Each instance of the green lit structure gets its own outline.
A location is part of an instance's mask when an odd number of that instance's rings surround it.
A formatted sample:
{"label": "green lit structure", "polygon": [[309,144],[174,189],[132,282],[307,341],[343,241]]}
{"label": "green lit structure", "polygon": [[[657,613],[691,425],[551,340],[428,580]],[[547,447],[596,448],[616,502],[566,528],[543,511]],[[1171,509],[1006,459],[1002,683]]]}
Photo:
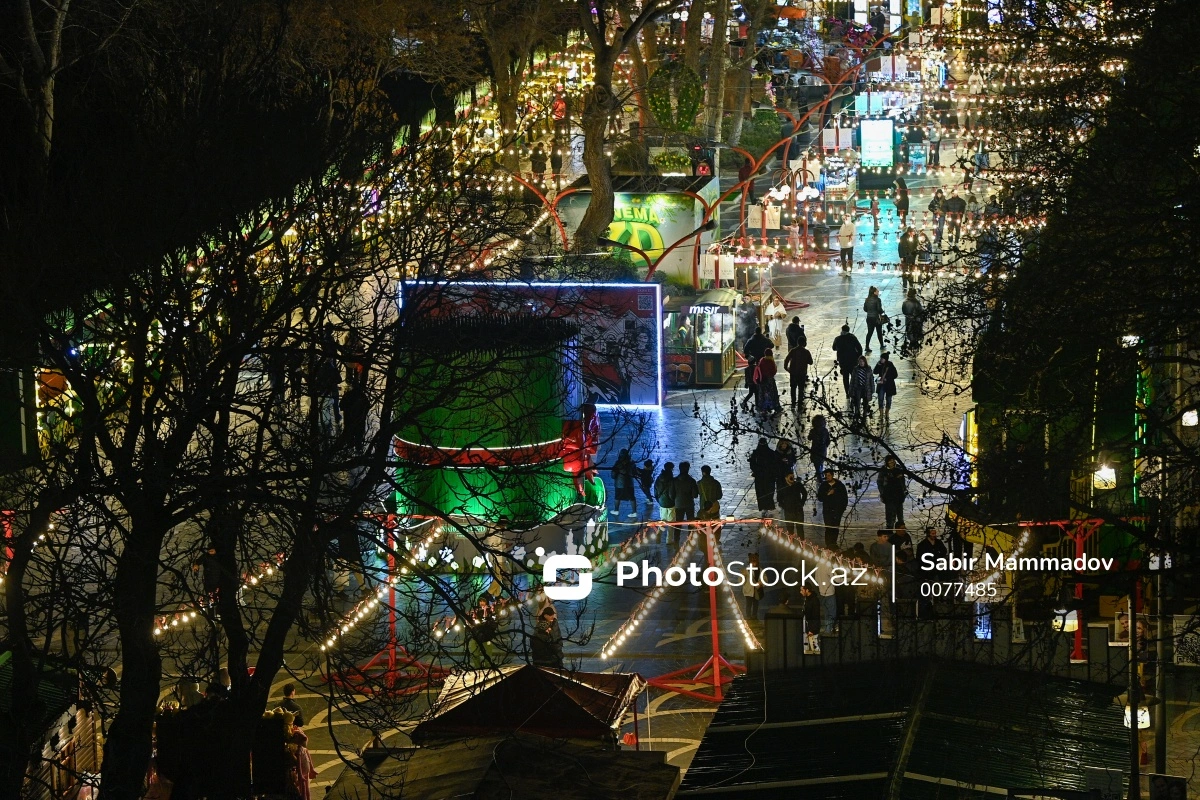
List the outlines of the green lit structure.
{"label": "green lit structure", "polygon": [[581,500],[573,475],[565,468],[563,458],[565,435],[578,417],[582,397],[576,326],[567,320],[528,316],[480,315],[439,319],[425,319],[406,327],[402,376],[409,387],[397,417],[405,422],[394,439],[397,458],[395,508],[401,515],[462,518],[472,524],[515,525],[525,527],[547,522]]}

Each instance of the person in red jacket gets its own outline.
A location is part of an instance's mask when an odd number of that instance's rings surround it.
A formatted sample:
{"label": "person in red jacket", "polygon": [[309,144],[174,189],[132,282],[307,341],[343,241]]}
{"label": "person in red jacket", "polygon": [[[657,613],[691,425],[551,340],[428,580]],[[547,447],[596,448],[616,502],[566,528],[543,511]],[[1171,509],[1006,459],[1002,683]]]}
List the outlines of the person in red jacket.
{"label": "person in red jacket", "polygon": [[763,356],[758,362],[755,369],[755,382],[759,392],[758,403],[759,411],[765,413],[773,413],[779,410],[778,388],[775,380],[778,370],[773,354],[773,348],[767,348]]}

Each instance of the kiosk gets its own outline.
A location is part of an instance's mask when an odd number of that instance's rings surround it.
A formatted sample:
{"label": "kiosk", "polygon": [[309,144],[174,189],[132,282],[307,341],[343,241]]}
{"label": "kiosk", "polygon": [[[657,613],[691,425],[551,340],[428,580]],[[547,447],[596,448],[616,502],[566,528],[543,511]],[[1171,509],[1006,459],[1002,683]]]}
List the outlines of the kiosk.
{"label": "kiosk", "polygon": [[691,385],[713,387],[721,387],[735,372],[736,311],[740,303],[740,294],[730,289],[715,289],[695,298],[670,298],[664,305],[664,336],[667,355],[665,369],[669,386],[681,388]]}

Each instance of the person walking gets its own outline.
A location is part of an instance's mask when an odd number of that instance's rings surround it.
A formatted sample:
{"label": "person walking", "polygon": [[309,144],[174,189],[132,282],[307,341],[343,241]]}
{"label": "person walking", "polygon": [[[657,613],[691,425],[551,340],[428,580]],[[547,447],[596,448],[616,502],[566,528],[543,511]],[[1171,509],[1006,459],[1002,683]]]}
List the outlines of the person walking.
{"label": "person walking", "polygon": [[771,345],[770,340],[763,334],[761,326],[756,326],[752,335],[743,346],[743,353],[747,359],[746,376],[746,384],[748,393],[741,403],[742,410],[747,410],[748,404],[752,399],[757,400],[757,384],[755,378],[755,374],[758,362]]}
{"label": "person walking", "polygon": [[758,511],[765,517],[775,510],[774,496],[779,468],[779,460],[775,451],[771,450],[766,437],[760,437],[757,445],[748,458],[749,463],[754,481]]}
{"label": "person walking", "polygon": [[856,227],[852,214],[846,214],[843,222],[838,232],[838,239],[840,250],[840,266],[846,272],[852,271]]}
{"label": "person walking", "polygon": [[622,448],[611,470],[613,480],[615,500],[614,514],[619,520],[622,504],[627,501],[630,507],[628,518],[636,518],[637,508],[635,494],[635,467],[628,450]]}
{"label": "person walking", "polygon": [[936,167],[940,166],[940,154],[942,134],[939,126],[935,124],[931,129],[928,135],[929,151],[929,165]]}
{"label": "person walking", "polygon": [[898,184],[895,195],[894,203],[899,220],[900,229],[907,227],[907,221],[910,205],[909,193],[906,186]]}
{"label": "person walking", "polygon": [[834,549],[838,546],[841,520],[848,506],[848,492],[846,486],[836,476],[833,470],[825,470],[825,479],[817,489],[816,499],[822,508],[822,518],[825,528],[825,546],[830,549]]}
{"label": "person walking", "polygon": [[[940,558],[944,564],[949,554],[945,544],[938,539],[938,530],[929,526],[926,530],[926,536],[921,542],[917,544],[915,553],[922,578],[921,583],[926,585],[948,579],[952,577],[946,573],[936,570],[931,571],[924,568],[923,556],[929,556],[936,561]],[[918,604],[918,617],[924,619],[936,618],[934,605],[931,592],[924,590],[920,592]]]}
{"label": "person walking", "polygon": [[868,295],[864,302],[863,309],[866,315],[867,332],[865,340],[865,353],[871,353],[871,341],[872,333],[876,334],[881,350],[885,348],[882,331],[882,326],[886,320],[886,316],[883,310],[882,303],[878,288],[874,286],[869,286]]}
{"label": "person walking", "polygon": [[805,538],[803,529],[804,515],[804,507],[807,501],[807,492],[802,481],[798,480],[793,473],[789,472],[785,475],[782,485],[777,490],[778,504],[783,513],[786,528],[794,535]]}
{"label": "person walking", "polygon": [[758,360],[755,371],[755,381],[758,391],[758,413],[772,414],[780,410],[778,391],[776,380],[778,368],[773,356],[773,348],[767,348],[764,352],[763,357]]}
{"label": "person walking", "polygon": [[539,614],[530,645],[531,662],[536,666],[548,667],[558,669],[564,669],[564,660],[562,638],[556,610],[553,605],[547,605]]}
{"label": "person walking", "polygon": [[905,337],[908,354],[915,354],[920,347],[923,337],[923,328],[925,313],[923,306],[917,295],[916,288],[908,289],[908,295],[902,305],[902,311],[905,321]]}
{"label": "person walking", "polygon": [[935,227],[935,242],[940,246],[943,233],[945,218],[945,196],[942,189],[937,189],[927,208],[933,215]]}
{"label": "person walking", "polygon": [[800,324],[800,320],[798,316],[794,316],[786,329],[785,334],[789,351],[799,347],[807,347],[807,338],[804,326]]}
{"label": "person walking", "polygon": [[720,501],[724,495],[721,483],[712,476],[712,468],[708,465],[702,465],[701,470],[702,475],[697,483],[699,496],[699,510],[698,519],[703,520],[716,520],[720,518]]}
{"label": "person walking", "polygon": [[853,424],[863,424],[870,413],[870,400],[873,393],[874,385],[873,375],[865,357],[860,355],[858,363],[850,377],[850,411]]}
{"label": "person walking", "polygon": [[655,498],[659,506],[660,520],[664,522],[675,522],[675,486],[674,463],[666,462],[655,481],[653,488]]}
{"label": "person walking", "polygon": [[929,278],[932,269],[934,257],[933,250],[933,245],[926,234],[923,231],[918,238],[916,248],[916,266],[923,281]]}
{"label": "person walking", "polygon": [[794,474],[795,466],[799,458],[789,440],[781,438],[777,440],[775,451],[779,466],[776,481],[776,490],[784,485],[786,475]]}
{"label": "person walking", "polygon": [[[696,517],[695,502],[699,494],[698,484],[695,478],[689,474],[690,470],[690,462],[684,461],[679,464],[679,472],[675,479],[675,522],[695,521]],[[679,545],[680,530],[676,527],[673,538],[674,544]]]}
{"label": "person walking", "polygon": [[784,367],[789,376],[790,402],[794,406],[804,397],[807,378],[808,367],[813,364],[812,354],[805,346],[797,346],[790,350],[785,358]]}
{"label": "person walking", "polygon": [[547,155],[541,143],[538,143],[533,150],[530,157],[532,176],[535,183],[540,184],[544,184],[547,165]]}
{"label": "person walking", "polygon": [[877,483],[879,494],[885,508],[886,527],[893,530],[898,524],[904,524],[903,513],[903,508],[907,493],[907,489],[904,468],[899,464],[894,456],[890,455],[885,460],[885,464],[878,474]]}
{"label": "person walking", "polygon": [[771,302],[765,310],[768,321],[768,328],[772,345],[777,348],[783,346],[785,340],[786,320],[786,309],[779,295],[773,292]]}
{"label": "person walking", "polygon": [[824,469],[824,465],[827,459],[831,438],[827,427],[826,418],[822,415],[815,415],[812,420],[812,426],[808,434],[810,454],[810,459],[814,467],[814,479],[818,482],[822,480]]}
{"label": "person walking", "polygon": [[876,380],[876,391],[878,406],[885,420],[889,417],[892,400],[897,391],[896,382],[898,375],[897,369],[891,361],[888,352],[880,353],[880,358],[873,370]]}
{"label": "person walking", "polygon": [[641,490],[645,499],[645,504],[647,508],[647,517],[649,514],[649,509],[655,499],[654,490],[654,465],[652,460],[646,459],[643,464],[642,467],[636,470],[636,476]]}
{"label": "person walking", "polygon": [[855,335],[850,332],[850,328],[847,324],[842,326],[841,333],[834,340],[832,345],[840,371],[844,388],[848,397],[850,393],[850,386],[849,377],[855,366],[858,359],[864,352],[861,344]]}
{"label": "person walking", "polygon": [[908,226],[898,240],[897,252],[900,263],[903,289],[907,290],[913,282],[913,272],[916,268],[917,248],[917,241],[914,230]]}
{"label": "person walking", "polygon": [[880,202],[877,194],[872,194],[869,210],[873,223],[873,233],[878,235],[879,229],[880,207]]}
{"label": "person walking", "polygon": [[551,139],[549,158],[551,171],[553,179],[555,192],[560,188],[564,162],[562,147],[557,138]]}
{"label": "person walking", "polygon": [[960,239],[962,222],[967,210],[967,203],[958,193],[957,189],[951,189],[951,195],[945,200],[944,209],[949,227],[949,235],[952,245],[957,245]]}

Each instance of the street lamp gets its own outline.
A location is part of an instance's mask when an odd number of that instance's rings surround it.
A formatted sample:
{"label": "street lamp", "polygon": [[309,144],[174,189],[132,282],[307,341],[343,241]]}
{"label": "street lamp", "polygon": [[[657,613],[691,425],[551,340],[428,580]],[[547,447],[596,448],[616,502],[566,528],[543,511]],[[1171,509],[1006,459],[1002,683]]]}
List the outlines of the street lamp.
{"label": "street lamp", "polygon": [[637,253],[644,259],[648,266],[648,270],[645,280],[649,281],[663,259],[668,255],[680,244],[694,236],[715,229],[717,225],[716,219],[710,219],[692,231],[671,244],[655,259],[651,259],[645,251],[632,245],[604,237],[598,238],[598,244],[603,247],[616,247]]}

